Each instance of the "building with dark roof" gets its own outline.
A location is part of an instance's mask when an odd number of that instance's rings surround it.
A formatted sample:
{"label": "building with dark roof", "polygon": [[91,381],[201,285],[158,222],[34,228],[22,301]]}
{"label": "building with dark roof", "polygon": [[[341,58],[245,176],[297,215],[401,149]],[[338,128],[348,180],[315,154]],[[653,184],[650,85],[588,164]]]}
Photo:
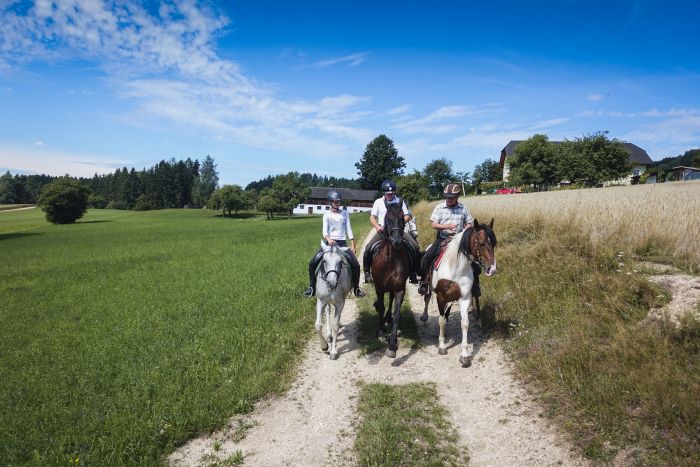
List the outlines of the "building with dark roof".
{"label": "building with dark roof", "polygon": [[311,187],[310,197],[302,203],[296,206],[293,211],[294,214],[322,214],[331,208],[327,199],[327,195],[330,190],[334,190],[339,192],[343,200],[342,204],[349,213],[370,211],[372,207],[374,200],[380,196],[375,190],[363,190],[343,188],[321,187]]}
{"label": "building with dark roof", "polygon": [[[627,179],[618,181],[618,183],[623,183],[630,184],[634,178],[638,179],[641,174],[644,173],[649,166],[653,165],[653,161],[645,150],[634,144],[623,141],[623,145],[629,154],[629,159],[633,166],[630,175]],[[523,140],[511,140],[501,151],[499,165],[503,172],[503,181],[507,181],[509,171],[507,163],[507,159],[513,155],[515,149]],[[557,144],[564,143],[561,141],[549,141],[550,143]]]}

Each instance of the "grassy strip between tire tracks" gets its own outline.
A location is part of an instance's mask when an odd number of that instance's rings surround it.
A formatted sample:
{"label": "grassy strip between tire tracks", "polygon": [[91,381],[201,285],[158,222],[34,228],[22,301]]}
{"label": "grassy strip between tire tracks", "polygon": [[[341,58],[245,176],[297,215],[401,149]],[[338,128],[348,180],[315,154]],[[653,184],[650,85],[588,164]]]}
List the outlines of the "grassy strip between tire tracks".
{"label": "grassy strip between tire tracks", "polygon": [[361,421],[357,431],[355,449],[358,455],[358,464],[362,466],[460,466],[467,465],[469,459],[466,450],[459,447],[457,433],[449,422],[447,410],[440,404],[435,383],[415,383],[406,385],[366,384],[361,387],[358,406]]}

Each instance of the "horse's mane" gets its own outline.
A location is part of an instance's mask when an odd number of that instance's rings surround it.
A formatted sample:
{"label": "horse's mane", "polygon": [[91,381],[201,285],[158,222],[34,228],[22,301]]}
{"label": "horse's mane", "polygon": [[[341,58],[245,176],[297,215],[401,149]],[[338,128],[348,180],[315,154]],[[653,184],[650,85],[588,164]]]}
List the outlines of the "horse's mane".
{"label": "horse's mane", "polygon": [[[471,234],[475,229],[475,227],[470,227],[457,235],[463,235],[459,240],[459,252],[467,256],[470,254],[470,250],[469,239]],[[485,231],[490,243],[493,248],[495,248],[497,242],[495,234],[489,225],[479,223],[479,229]],[[453,241],[456,240],[456,236]]]}

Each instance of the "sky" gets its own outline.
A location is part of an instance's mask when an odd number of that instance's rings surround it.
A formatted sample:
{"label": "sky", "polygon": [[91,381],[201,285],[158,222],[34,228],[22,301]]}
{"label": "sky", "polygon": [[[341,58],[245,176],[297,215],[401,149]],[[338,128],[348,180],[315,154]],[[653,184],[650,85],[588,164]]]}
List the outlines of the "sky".
{"label": "sky", "polygon": [[391,138],[406,163],[406,173],[422,169],[432,160],[443,157],[452,161],[454,171],[468,172],[488,158],[496,160],[508,141],[545,133],[551,140],[573,139],[604,130],[610,137],[639,145],[656,161],[700,146],[700,5],[689,1],[431,1],[195,1],[145,2],[86,0],[20,2],[0,0],[0,172],[84,176],[111,172],[121,167],[149,168],[161,160],[214,157],[222,184],[244,185],[264,177],[294,171],[356,179],[356,166],[369,142],[381,133]]}

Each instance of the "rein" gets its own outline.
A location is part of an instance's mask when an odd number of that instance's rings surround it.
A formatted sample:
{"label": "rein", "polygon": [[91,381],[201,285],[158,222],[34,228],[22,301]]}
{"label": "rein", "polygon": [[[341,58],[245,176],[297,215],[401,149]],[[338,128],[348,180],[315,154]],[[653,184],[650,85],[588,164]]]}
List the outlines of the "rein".
{"label": "rein", "polygon": [[321,262],[321,279],[328,283],[328,276],[333,273],[337,274],[336,275],[336,280],[340,280],[340,277],[344,263],[345,263],[344,259],[340,260],[337,269],[332,269],[328,271],[325,270],[325,262]]}

